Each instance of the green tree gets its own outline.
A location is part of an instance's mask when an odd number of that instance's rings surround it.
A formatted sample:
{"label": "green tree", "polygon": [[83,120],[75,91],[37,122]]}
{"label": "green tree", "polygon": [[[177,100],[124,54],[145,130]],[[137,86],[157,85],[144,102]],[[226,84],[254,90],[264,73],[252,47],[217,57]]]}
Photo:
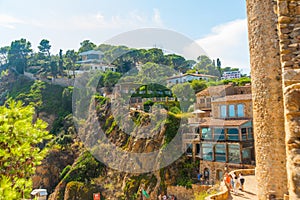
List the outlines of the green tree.
{"label": "green tree", "polygon": [[68,71],[72,70],[73,74],[74,79],[75,78],[76,62],[78,59],[78,53],[73,50],[67,50],[66,54],[65,57],[66,55],[66,60]]}
{"label": "green tree", "polygon": [[106,73],[105,72],[103,80],[104,84],[104,86],[110,88],[108,89],[112,89],[112,88],[118,81],[121,77],[121,74],[117,72],[114,72],[110,71]]}
{"label": "green tree", "polygon": [[87,51],[92,50],[97,46],[89,40],[85,40],[79,44],[81,45],[78,52],[80,53],[83,52]]}
{"label": "green tree", "polygon": [[24,74],[25,68],[27,67],[27,63],[29,56],[29,55],[32,51],[30,42],[23,38],[22,39],[13,41],[8,52],[8,58],[9,64],[11,67],[15,67],[17,72],[21,74]]}
{"label": "green tree", "polygon": [[59,54],[58,69],[60,75],[63,76],[63,71],[64,67],[63,69],[64,60],[63,57],[63,53],[62,49],[60,49]]}
{"label": "green tree", "polygon": [[46,131],[47,125],[45,122],[39,119],[33,120],[34,110],[33,106],[23,106],[21,101],[17,102],[10,100],[4,105],[0,107],[0,169],[1,173],[0,180],[0,200],[9,199],[13,200],[23,198],[28,198],[32,183],[31,176],[34,174],[36,166],[41,164],[42,159],[46,156],[47,148],[41,149],[38,147],[43,141],[51,139],[51,135]]}
{"label": "green tree", "polygon": [[138,78],[140,82],[157,83],[159,83],[165,80],[165,78],[166,78],[174,74],[175,71],[169,66],[161,65],[154,63],[148,62],[140,67],[140,69],[138,73]]}
{"label": "green tree", "polygon": [[219,72],[220,76],[220,79],[222,75],[221,62],[219,58],[217,58],[217,68]]}
{"label": "green tree", "polygon": [[177,84],[172,87],[172,93],[177,97],[180,102],[181,109],[184,111],[187,111],[191,104],[192,105],[194,103],[195,99],[195,93],[190,83],[187,82],[182,84]]}
{"label": "green tree", "polygon": [[193,80],[191,83],[191,85],[193,89],[195,92],[196,93],[197,93],[207,88],[206,81],[202,80]]}
{"label": "green tree", "polygon": [[28,94],[21,93],[17,98],[19,100],[24,101],[26,105],[30,105],[34,107],[37,115],[37,117],[39,113],[42,108],[43,103],[42,96],[42,91],[46,88],[45,84],[46,83],[39,80],[36,80],[32,86],[31,84],[30,90]]}
{"label": "green tree", "polygon": [[0,65],[4,65],[7,64],[8,60],[8,54],[10,47],[8,46],[4,46],[6,47],[1,47],[0,50]]}
{"label": "green tree", "polygon": [[40,43],[39,44],[38,48],[40,53],[44,54],[45,57],[50,57],[50,52],[51,46],[49,40],[45,39],[42,39]]}

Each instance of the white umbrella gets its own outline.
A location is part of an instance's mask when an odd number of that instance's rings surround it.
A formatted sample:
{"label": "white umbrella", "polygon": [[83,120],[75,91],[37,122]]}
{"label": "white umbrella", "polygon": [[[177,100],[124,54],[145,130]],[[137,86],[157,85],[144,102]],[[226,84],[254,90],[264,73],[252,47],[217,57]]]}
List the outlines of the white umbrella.
{"label": "white umbrella", "polygon": [[196,114],[202,114],[207,113],[205,111],[198,109],[197,109],[191,113]]}

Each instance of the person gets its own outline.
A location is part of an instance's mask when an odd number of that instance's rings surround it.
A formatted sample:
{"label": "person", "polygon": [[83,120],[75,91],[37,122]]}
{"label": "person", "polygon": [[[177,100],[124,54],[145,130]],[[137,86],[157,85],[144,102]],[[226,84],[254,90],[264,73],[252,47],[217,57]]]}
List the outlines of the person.
{"label": "person", "polygon": [[245,179],[242,174],[241,172],[239,175],[240,188],[243,192],[244,191],[244,187]]}
{"label": "person", "polygon": [[238,177],[234,172],[234,179],[233,177],[234,181],[233,179],[234,184],[233,189],[234,194],[237,195],[238,193],[237,189],[238,191]]}
{"label": "person", "polygon": [[235,172],[234,173],[230,173],[231,179],[231,188],[234,192],[235,186],[236,188],[237,178],[238,178]]}
{"label": "person", "polygon": [[167,196],[165,195],[163,195],[163,200],[167,200]]}
{"label": "person", "polygon": [[231,190],[232,189],[231,184],[231,179],[230,175],[226,172],[224,177],[224,181],[226,186],[228,190]]}
{"label": "person", "polygon": [[200,172],[197,176],[198,181],[200,181],[202,177],[202,174]]}

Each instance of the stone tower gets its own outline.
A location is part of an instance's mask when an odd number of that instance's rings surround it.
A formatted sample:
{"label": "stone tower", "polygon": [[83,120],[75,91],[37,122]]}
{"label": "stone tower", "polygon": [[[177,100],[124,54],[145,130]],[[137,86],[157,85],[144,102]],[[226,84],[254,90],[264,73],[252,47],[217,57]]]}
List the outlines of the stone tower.
{"label": "stone tower", "polygon": [[285,194],[289,194],[289,199],[300,199],[300,66],[300,0],[247,0],[247,4],[251,66],[253,100],[254,130],[256,134],[255,138],[257,166],[256,171],[256,175],[259,187],[258,195],[259,199],[271,199],[269,198],[283,199]]}

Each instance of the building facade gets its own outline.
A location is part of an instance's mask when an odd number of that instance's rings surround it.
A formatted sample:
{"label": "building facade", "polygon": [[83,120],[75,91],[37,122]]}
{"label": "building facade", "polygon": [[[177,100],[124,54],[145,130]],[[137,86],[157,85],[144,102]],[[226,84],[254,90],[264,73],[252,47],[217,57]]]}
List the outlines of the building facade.
{"label": "building facade", "polygon": [[195,80],[203,80],[208,81],[212,79],[213,80],[217,80],[218,77],[209,75],[195,73],[193,74],[183,74],[177,75],[167,78],[167,83],[172,85],[173,84],[178,84],[188,82]]}
{"label": "building facade", "polygon": [[221,179],[226,171],[234,169],[247,168],[254,168],[255,164],[254,141],[252,118],[252,102],[251,89],[250,85],[242,87],[235,87],[230,85],[219,86],[211,87],[197,94],[196,113],[202,113],[194,117],[194,120],[189,119],[189,133],[183,134],[184,148],[187,148],[187,155],[200,160],[200,167],[199,172],[205,175],[205,179],[213,182]]}
{"label": "building facade", "polygon": [[223,73],[222,78],[223,79],[230,79],[241,78],[241,74],[240,71],[227,71]]}
{"label": "building facade", "polygon": [[104,54],[100,51],[91,50],[89,51],[83,52],[78,55],[81,57],[81,60],[77,62],[77,63],[81,65],[83,70],[89,70],[87,71],[94,70],[99,70],[104,72],[107,71],[117,71],[117,68],[114,66],[106,64],[103,61]]}

